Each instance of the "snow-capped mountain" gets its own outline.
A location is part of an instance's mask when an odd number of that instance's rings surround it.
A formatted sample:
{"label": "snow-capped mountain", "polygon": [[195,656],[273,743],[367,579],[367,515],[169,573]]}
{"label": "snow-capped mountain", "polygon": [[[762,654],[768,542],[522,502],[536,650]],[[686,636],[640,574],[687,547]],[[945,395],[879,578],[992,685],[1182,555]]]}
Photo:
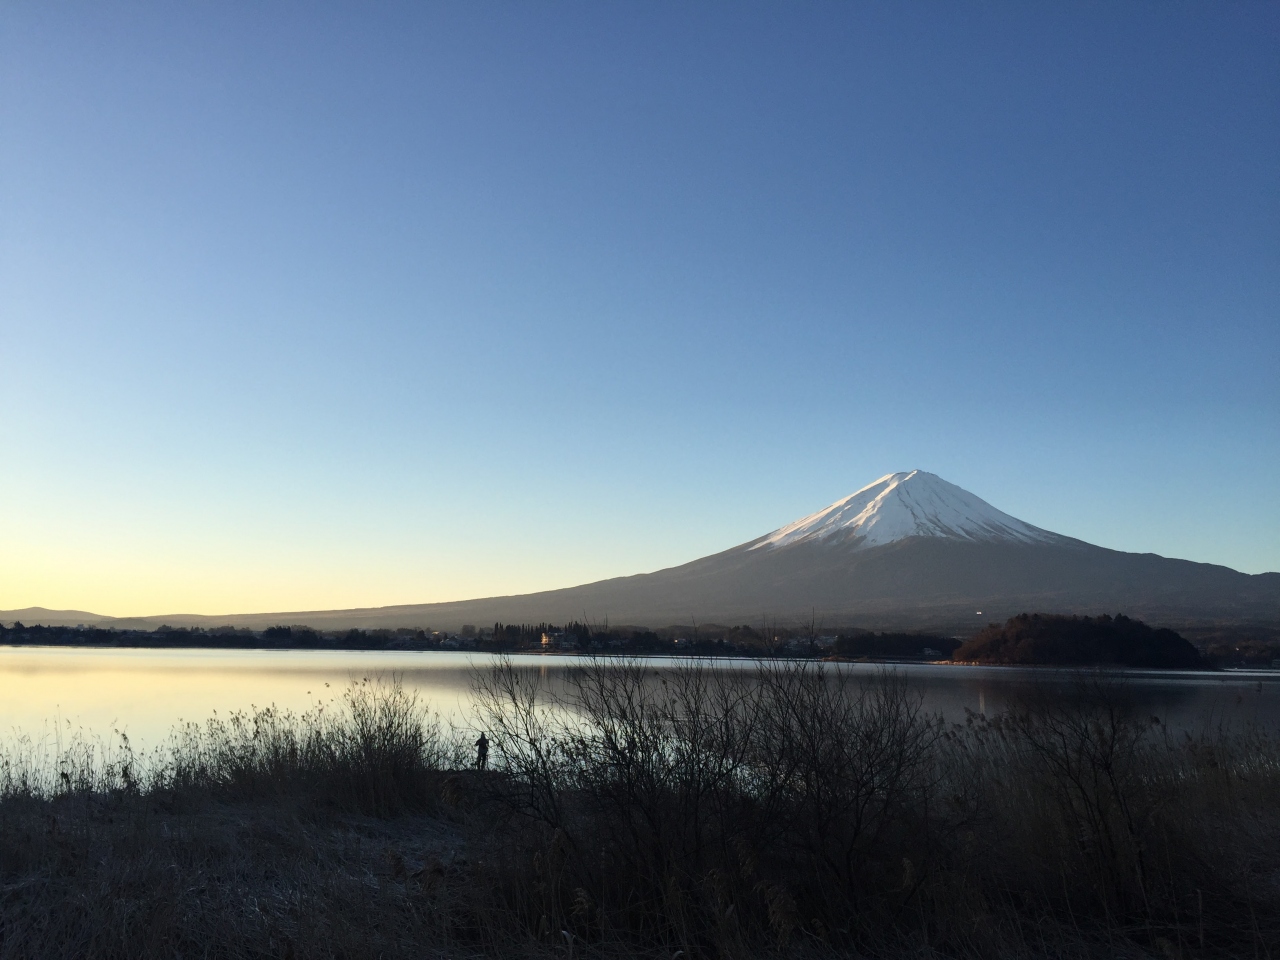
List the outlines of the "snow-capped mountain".
{"label": "snow-capped mountain", "polygon": [[[206,625],[232,624],[259,628],[276,624],[306,624],[329,629],[355,627],[427,627],[455,629],[463,624],[565,622],[584,619],[647,626],[714,622],[728,624],[800,621],[816,615],[831,628],[926,629],[965,632],[1021,612],[1123,613],[1163,625],[1212,622],[1280,624],[1280,572],[1248,575],[1220,566],[1110,550],[1031,526],[933,474],[918,470],[887,475],[826,508],[741,545],[668,569],[527,595],[357,610],[274,613],[217,617],[184,616],[103,622],[107,626]],[[89,622],[91,615],[67,610],[73,621],[60,620],[54,611],[0,617],[28,622]]]}
{"label": "snow-capped mountain", "polygon": [[749,549],[773,549],[804,542],[850,543],[864,549],[913,537],[942,537],[973,541],[1005,540],[1026,543],[1045,543],[1060,539],[1057,535],[1018,520],[963,489],[931,473],[917,470],[889,474],[819,511],[776,530],[750,545]]}

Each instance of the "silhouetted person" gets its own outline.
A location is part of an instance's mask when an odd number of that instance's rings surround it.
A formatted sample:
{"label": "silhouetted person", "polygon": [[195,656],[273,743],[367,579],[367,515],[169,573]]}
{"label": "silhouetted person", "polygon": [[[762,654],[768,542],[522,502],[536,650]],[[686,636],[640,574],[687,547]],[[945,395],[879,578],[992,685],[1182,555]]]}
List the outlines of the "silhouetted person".
{"label": "silhouetted person", "polygon": [[483,731],[479,738],[475,743],[477,750],[476,768],[484,771],[487,767],[487,761],[489,746],[489,741]]}

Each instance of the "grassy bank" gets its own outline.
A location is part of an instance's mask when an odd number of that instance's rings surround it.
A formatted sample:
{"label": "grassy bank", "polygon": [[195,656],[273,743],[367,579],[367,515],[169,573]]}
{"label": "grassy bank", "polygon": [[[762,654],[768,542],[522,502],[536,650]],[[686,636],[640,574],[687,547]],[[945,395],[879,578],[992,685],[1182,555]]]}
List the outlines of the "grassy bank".
{"label": "grassy bank", "polygon": [[1280,745],[1270,731],[1235,728],[1174,737],[1151,717],[1133,714],[1123,684],[1083,673],[1073,689],[1038,690],[1004,716],[948,727],[923,712],[909,685],[890,672],[866,682],[810,662],[763,662],[757,672],[715,670],[693,662],[657,673],[643,664],[584,661],[563,685],[505,663],[477,678],[478,725],[492,740],[489,771],[468,769],[475,734],[446,729],[396,682],[355,684],[341,703],[299,717],[269,710],[180,729],[163,749],[139,758],[127,746],[13,744],[0,764],[0,957],[652,956],[1132,957],[1270,956],[1280,936]]}

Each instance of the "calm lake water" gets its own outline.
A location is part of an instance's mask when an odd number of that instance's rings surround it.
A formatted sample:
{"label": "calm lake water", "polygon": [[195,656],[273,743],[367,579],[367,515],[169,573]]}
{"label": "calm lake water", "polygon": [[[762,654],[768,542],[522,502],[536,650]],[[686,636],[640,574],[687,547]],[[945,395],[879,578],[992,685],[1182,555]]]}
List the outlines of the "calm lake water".
{"label": "calm lake water", "polygon": [[[140,748],[161,743],[176,724],[269,705],[301,711],[336,698],[353,679],[398,674],[443,716],[464,725],[469,722],[472,676],[493,662],[490,655],[440,652],[97,649],[56,647],[0,647],[0,739],[22,734],[45,738],[54,732],[106,737],[121,730]],[[1136,704],[1171,727],[1195,729],[1206,724],[1260,722],[1280,730],[1280,671],[1235,671],[1212,673],[1130,671],[1123,678]],[[1059,674],[1041,669],[913,664],[893,666],[920,692],[926,709],[962,722],[966,711],[999,713],[1010,700],[1031,694]],[[553,681],[582,660],[564,656],[524,656],[512,658],[521,668],[542,671]],[[849,663],[838,668],[873,677],[884,666]],[[716,669],[752,670],[751,661],[717,660]],[[649,657],[644,663],[656,669],[682,661]]]}

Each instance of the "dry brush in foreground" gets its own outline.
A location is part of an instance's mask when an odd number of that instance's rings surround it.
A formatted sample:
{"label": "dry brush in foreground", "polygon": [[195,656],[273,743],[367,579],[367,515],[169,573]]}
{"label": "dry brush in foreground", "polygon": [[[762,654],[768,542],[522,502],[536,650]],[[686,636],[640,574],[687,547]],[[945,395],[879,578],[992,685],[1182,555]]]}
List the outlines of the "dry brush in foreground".
{"label": "dry brush in foreground", "polygon": [[446,729],[396,681],[353,685],[340,707],[297,716],[267,710],[179,730],[165,749],[145,758],[79,743],[47,759],[15,745],[0,764],[0,957],[243,957],[554,956],[1201,957],[1270,956],[1280,937],[1280,746],[1267,730],[1235,729],[1174,736],[1151,718],[1133,714],[1122,683],[1082,674],[1070,691],[1044,689],[1004,716],[948,726],[924,712],[907,681],[889,672],[869,681],[813,663],[764,662],[752,670],[726,670],[695,662],[656,671],[637,662],[586,661],[555,680],[506,662],[477,677],[477,722],[492,738],[490,771],[467,770],[472,734]]}

